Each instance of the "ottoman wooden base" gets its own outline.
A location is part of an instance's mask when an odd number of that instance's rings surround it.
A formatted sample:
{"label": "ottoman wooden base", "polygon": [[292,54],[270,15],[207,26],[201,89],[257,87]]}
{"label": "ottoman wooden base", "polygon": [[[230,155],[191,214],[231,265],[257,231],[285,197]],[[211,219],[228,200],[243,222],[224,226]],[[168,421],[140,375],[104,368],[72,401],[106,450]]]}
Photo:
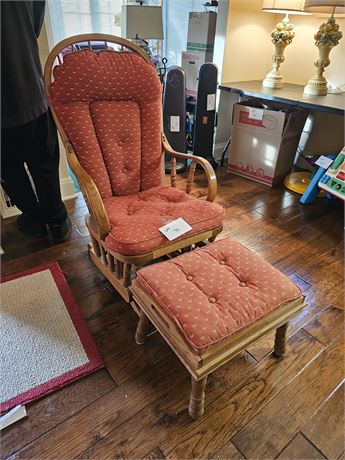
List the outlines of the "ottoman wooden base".
{"label": "ottoman wooden base", "polygon": [[192,418],[199,418],[203,415],[204,409],[205,388],[208,374],[212,372],[229,361],[238,354],[245,350],[248,346],[272,330],[276,329],[274,352],[279,357],[285,354],[286,331],[289,319],[302,309],[305,305],[303,296],[274,310],[228,338],[209,348],[202,354],[196,353],[185,340],[175,322],[164,310],[161,305],[140,286],[138,282],[134,280],[132,287],[134,299],[141,311],[135,338],[138,344],[144,344],[147,331],[150,327],[150,322],[153,324],[191,374],[191,391],[189,405],[189,413]]}
{"label": "ottoman wooden base", "polygon": [[280,272],[236,241],[225,239],[177,257],[168,261],[149,266],[137,271],[137,276],[132,285],[133,298],[140,312],[140,319],[136,334],[136,340],[139,345],[144,343],[151,321],[191,374],[192,382],[189,410],[191,417],[197,418],[202,416],[204,408],[205,386],[208,375],[240,353],[262,336],[275,329],[277,329],[274,348],[276,355],[283,356],[285,352],[286,329],[289,319],[304,307],[304,298],[299,288]]}

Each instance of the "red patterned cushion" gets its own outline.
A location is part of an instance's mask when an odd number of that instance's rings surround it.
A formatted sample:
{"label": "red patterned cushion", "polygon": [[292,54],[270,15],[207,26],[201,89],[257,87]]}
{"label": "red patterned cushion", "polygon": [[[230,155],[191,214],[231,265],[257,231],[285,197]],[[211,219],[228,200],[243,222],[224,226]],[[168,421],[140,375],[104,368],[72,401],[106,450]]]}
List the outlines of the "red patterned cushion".
{"label": "red patterned cushion", "polygon": [[161,111],[161,84],[153,67],[137,54],[128,52],[82,50],[65,56],[63,64],[54,68],[54,81],[52,85],[52,96],[49,101],[63,126],[75,150],[81,164],[95,182],[103,198],[115,195],[127,195],[162,185]]}
{"label": "red patterned cushion", "polygon": [[236,241],[225,239],[165,262],[143,268],[137,272],[137,281],[161,306],[174,320],[189,344],[199,355],[208,348],[233,334],[276,308],[301,296],[301,291],[294,283],[276,269]]}
{"label": "red patterned cushion", "polygon": [[171,187],[157,187],[129,196],[105,198],[104,203],[112,228],[105,241],[108,248],[123,255],[132,255],[144,253],[155,248],[163,246],[170,243],[158,229],[167,223],[181,217],[192,226],[192,230],[184,234],[180,239],[220,225],[224,219],[225,209],[218,204],[194,198],[184,192]]}

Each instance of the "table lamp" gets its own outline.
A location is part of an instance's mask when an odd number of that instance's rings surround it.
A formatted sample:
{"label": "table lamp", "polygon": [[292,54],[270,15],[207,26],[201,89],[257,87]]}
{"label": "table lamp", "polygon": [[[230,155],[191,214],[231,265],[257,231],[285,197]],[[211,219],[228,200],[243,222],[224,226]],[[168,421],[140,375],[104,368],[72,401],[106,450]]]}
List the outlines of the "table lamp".
{"label": "table lamp", "polygon": [[[160,62],[160,41],[163,37],[162,8],[161,6],[143,6],[141,3],[137,5],[123,5],[122,8],[121,31],[121,36],[131,40],[145,51],[155,66]],[[150,44],[146,40],[156,40],[156,45]],[[156,50],[153,52],[152,47]]]}
{"label": "table lamp", "polygon": [[276,27],[271,34],[271,40],[275,48],[275,53],[272,59],[273,65],[272,70],[268,73],[263,81],[263,86],[270,88],[281,88],[283,85],[283,77],[279,70],[280,65],[285,61],[284,52],[286,46],[290,44],[295,35],[293,25],[289,20],[289,14],[308,14],[303,8],[304,0],[263,0],[262,11],[273,13],[285,14],[285,16],[281,22],[277,23]]}
{"label": "table lamp", "polygon": [[157,6],[127,5],[122,5],[121,34],[123,38],[130,39],[163,39],[162,8],[163,7]]}
{"label": "table lamp", "polygon": [[334,16],[337,12],[341,14],[345,13],[345,0],[306,0],[304,7],[306,11],[317,13],[330,13],[331,15],[326,23],[321,24],[318,31],[314,36],[316,45],[319,51],[319,57],[313,62],[317,70],[315,76],[310,80],[308,82],[304,89],[304,94],[309,95],[327,95],[328,90],[327,85],[327,81],[323,74],[324,70],[330,63],[329,55],[332,48],[336,46],[342,37],[342,34],[339,30],[339,26],[336,22]]}

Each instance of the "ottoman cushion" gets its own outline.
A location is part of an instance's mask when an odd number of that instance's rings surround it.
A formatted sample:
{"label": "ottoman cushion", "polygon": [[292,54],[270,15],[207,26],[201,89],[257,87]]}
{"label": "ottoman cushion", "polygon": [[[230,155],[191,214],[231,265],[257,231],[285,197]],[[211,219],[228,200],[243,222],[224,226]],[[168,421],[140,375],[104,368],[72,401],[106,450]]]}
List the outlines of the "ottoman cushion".
{"label": "ottoman cushion", "polygon": [[146,267],[137,272],[137,281],[143,289],[157,301],[165,311],[175,322],[189,344],[199,354],[205,352],[207,348],[230,336],[281,305],[293,301],[302,295],[300,289],[283,274],[242,245],[232,240],[225,239],[182,255],[168,261]]}

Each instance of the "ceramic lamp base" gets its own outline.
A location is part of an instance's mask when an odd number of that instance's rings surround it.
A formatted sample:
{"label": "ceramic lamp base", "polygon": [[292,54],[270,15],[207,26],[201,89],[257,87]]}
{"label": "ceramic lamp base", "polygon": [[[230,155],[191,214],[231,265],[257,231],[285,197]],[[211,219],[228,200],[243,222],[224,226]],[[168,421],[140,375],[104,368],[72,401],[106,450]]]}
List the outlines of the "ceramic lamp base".
{"label": "ceramic lamp base", "polygon": [[283,87],[283,79],[282,75],[273,75],[267,74],[264,80],[263,81],[263,87],[278,89]]}
{"label": "ceramic lamp base", "polygon": [[315,77],[310,80],[309,80],[307,84],[304,88],[304,94],[307,95],[322,96],[327,95],[328,91],[327,80],[323,77]]}

